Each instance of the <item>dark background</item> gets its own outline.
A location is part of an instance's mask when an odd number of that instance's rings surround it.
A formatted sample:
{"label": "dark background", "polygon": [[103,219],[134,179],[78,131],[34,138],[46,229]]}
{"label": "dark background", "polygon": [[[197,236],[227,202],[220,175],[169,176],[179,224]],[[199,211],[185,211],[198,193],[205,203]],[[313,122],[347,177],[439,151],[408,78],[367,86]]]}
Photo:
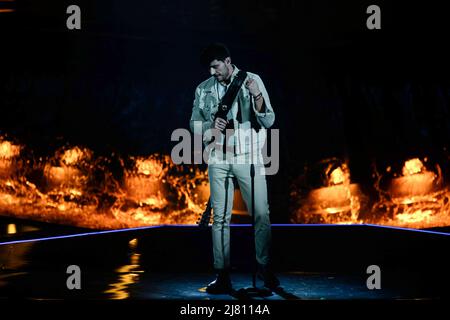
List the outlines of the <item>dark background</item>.
{"label": "dark background", "polygon": [[[141,1],[98,0],[92,1],[19,0],[1,4],[16,9],[14,13],[0,13],[0,133],[23,143],[37,154],[52,154],[60,145],[69,144],[89,147],[98,154],[148,155],[157,152],[169,154],[174,144],[169,137],[175,128],[188,127],[195,87],[209,75],[201,68],[198,57],[203,47],[211,42],[222,41],[230,47],[233,62],[240,68],[260,74],[267,88],[276,113],[275,127],[280,129],[281,165],[279,174],[269,178],[273,209],[281,214],[274,218],[285,222],[290,189],[295,180],[305,176],[305,169],[324,159],[335,157],[349,161],[353,181],[369,187],[373,184],[373,164],[383,166],[418,156],[427,156],[441,165],[445,174],[448,160],[447,151],[450,134],[450,98],[448,50],[449,24],[444,5],[437,1],[413,4],[408,1],[312,1],[274,0],[232,1],[205,0],[199,1],[164,0]],[[70,31],[66,27],[66,7],[74,3],[81,7],[82,29]],[[373,3],[381,7],[381,30],[368,30],[366,8]]]}

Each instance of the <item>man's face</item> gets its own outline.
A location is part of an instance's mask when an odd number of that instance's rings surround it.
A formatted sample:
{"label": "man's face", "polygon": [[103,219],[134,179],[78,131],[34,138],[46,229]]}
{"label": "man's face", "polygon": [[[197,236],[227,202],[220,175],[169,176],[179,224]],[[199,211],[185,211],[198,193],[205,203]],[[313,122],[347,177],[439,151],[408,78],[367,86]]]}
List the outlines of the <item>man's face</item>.
{"label": "man's face", "polygon": [[221,82],[227,80],[231,75],[230,69],[231,61],[229,57],[224,60],[226,61],[221,61],[216,59],[211,62],[209,66],[209,70],[211,75],[215,77],[217,81]]}

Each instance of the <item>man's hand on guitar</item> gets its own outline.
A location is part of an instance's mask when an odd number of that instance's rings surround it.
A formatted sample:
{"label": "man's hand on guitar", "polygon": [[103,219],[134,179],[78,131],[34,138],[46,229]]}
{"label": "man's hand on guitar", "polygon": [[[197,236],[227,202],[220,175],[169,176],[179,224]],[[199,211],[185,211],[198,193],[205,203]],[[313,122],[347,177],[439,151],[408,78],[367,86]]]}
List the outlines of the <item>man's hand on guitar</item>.
{"label": "man's hand on guitar", "polygon": [[219,117],[218,116],[215,120],[214,124],[214,128],[219,130],[222,131],[226,128],[228,121],[226,121],[223,119]]}

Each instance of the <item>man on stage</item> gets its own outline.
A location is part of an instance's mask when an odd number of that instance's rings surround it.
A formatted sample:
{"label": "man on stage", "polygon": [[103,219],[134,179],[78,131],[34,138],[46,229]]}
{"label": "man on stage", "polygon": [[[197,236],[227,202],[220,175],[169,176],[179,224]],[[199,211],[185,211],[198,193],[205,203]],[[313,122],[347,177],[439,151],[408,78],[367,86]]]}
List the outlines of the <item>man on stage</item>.
{"label": "man on stage", "polygon": [[[253,73],[242,71],[232,64],[229,50],[223,44],[211,44],[202,52],[201,63],[209,69],[211,77],[199,84],[195,92],[195,98],[190,122],[191,130],[197,133],[200,129],[205,145],[215,142],[215,147],[210,150],[208,162],[211,202],[213,210],[212,240],[213,244],[214,266],[218,277],[207,286],[207,293],[229,293],[232,289],[230,274],[230,226],[235,182],[237,182],[249,213],[252,212],[252,198],[251,180],[254,175],[254,214],[256,258],[258,265],[258,277],[262,279],[266,287],[273,289],[279,285],[279,281],[269,268],[269,253],[271,238],[271,226],[269,216],[269,207],[264,166],[261,153],[261,149],[266,137],[265,129],[273,125],[275,117],[266,89],[260,77]],[[228,104],[224,104],[225,99]]]}

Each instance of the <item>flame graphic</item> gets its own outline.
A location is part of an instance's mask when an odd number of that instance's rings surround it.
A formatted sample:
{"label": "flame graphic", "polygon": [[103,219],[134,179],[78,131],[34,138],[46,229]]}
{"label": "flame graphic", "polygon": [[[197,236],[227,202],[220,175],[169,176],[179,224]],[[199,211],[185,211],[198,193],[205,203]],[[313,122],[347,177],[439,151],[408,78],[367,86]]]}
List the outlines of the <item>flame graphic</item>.
{"label": "flame graphic", "polygon": [[46,159],[34,159],[33,163],[21,159],[22,146],[2,138],[0,140],[0,211],[3,215],[97,229],[111,229],[149,225],[170,224],[194,224],[202,211],[209,195],[207,172],[194,167],[176,166],[172,163],[169,156],[156,154],[146,157],[130,157],[123,159],[115,155],[109,157],[95,157],[94,153],[86,148],[74,147],[66,147],[56,152],[54,156]]}
{"label": "flame graphic", "polygon": [[423,228],[450,225],[450,219],[449,204],[450,196],[449,190],[443,184],[442,174],[440,166],[437,164],[432,168],[428,168],[425,164],[429,159],[414,158],[405,161],[402,170],[402,175],[391,179],[386,189],[381,188],[379,182],[383,178],[380,174],[376,187],[380,195],[380,200],[374,205],[373,210],[379,218],[377,223],[398,226],[416,228]]}
{"label": "flame graphic", "polygon": [[[124,157],[114,154],[108,157],[96,156],[91,150],[77,146],[60,148],[53,156],[45,158],[30,158],[23,146],[0,136],[0,215],[99,229],[111,229],[164,224],[194,224],[204,208],[209,196],[209,189],[207,171],[196,166],[174,165],[168,155],[132,156]],[[412,158],[405,161],[399,171],[388,165],[382,174],[375,170],[374,188],[378,196],[372,199],[361,191],[360,185],[351,181],[350,169],[345,161],[334,158],[323,160],[317,173],[321,180],[314,189],[309,182],[304,184],[308,187],[292,188],[291,197],[294,201],[291,221],[297,223],[369,223],[416,228],[423,228],[450,225],[450,190],[444,186],[441,169],[438,164],[431,165],[427,159]]]}
{"label": "flame graphic", "polygon": [[385,225],[415,228],[426,228],[450,225],[450,192],[443,184],[442,173],[439,165],[432,166],[426,165],[428,159],[413,158],[404,162],[400,175],[396,174],[391,166],[386,167],[386,175],[377,173],[374,188],[378,193],[378,199],[370,204],[371,199],[361,192],[358,185],[350,182],[350,173],[346,164],[342,163],[338,165],[336,159],[329,159],[324,162],[331,162],[324,171],[326,177],[321,187],[310,190],[305,196],[295,192],[291,193],[294,198],[301,199],[297,201],[291,221],[297,223],[359,223],[364,222]]}
{"label": "flame graphic", "polygon": [[322,187],[308,191],[306,195],[300,199],[298,206],[294,211],[292,222],[299,223],[333,223],[342,224],[359,223],[358,215],[361,205],[361,201],[362,195],[357,184],[352,184],[350,180],[350,173],[346,163],[341,163],[335,159],[329,159],[322,161],[328,164],[324,171],[325,175]]}

